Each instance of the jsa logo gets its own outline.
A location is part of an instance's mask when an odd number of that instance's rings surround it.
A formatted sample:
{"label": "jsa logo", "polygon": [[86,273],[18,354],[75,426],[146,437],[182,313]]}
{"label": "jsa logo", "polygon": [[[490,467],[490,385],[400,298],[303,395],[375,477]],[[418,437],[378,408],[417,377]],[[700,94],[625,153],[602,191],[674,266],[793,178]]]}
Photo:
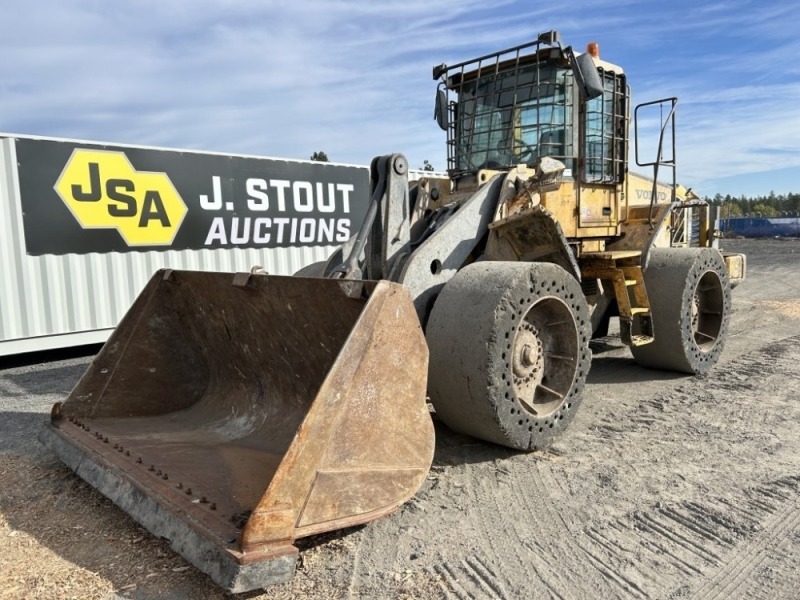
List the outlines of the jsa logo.
{"label": "jsa logo", "polygon": [[187,211],[186,205],[166,174],[154,172],[139,172],[134,169],[123,152],[101,151],[76,149],[65,166],[54,188],[83,228],[116,228],[128,246],[166,245],[171,244]]}

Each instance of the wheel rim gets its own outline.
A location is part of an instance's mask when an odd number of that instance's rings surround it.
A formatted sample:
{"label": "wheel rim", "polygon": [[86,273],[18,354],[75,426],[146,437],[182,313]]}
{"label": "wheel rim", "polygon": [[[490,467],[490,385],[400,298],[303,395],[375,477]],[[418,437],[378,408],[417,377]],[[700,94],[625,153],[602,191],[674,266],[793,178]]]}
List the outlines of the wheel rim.
{"label": "wheel rim", "polygon": [[711,350],[717,342],[722,328],[724,308],[724,295],[722,283],[717,273],[709,271],[700,278],[694,292],[692,302],[691,326],[694,340],[700,351],[707,352]]}
{"label": "wheel rim", "polygon": [[571,308],[561,300],[554,297],[546,297],[537,301],[529,308],[515,334],[511,350],[511,373],[514,390],[521,405],[530,413],[539,418],[545,417],[559,410],[564,403],[572,385],[578,365],[578,329]]}

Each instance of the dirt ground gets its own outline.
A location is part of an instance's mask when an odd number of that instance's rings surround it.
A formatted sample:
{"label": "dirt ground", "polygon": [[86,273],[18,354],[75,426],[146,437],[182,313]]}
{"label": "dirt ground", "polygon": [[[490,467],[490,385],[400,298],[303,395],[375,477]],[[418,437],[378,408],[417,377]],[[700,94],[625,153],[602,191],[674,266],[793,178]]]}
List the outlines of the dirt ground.
{"label": "dirt ground", "polygon": [[[706,377],[690,377],[640,368],[615,335],[593,342],[594,358],[583,405],[567,432],[548,453],[521,454],[454,434],[438,423],[434,467],[419,494],[393,515],[359,528],[303,540],[299,567],[292,582],[241,598],[458,598],[649,599],[767,599],[800,597],[800,386],[800,240],[730,240],[724,248],[749,254],[749,279],[734,290],[732,325],[720,364]],[[0,378],[0,598],[62,598],[211,599],[228,597],[207,578],[78,478],[38,444],[35,437],[53,402],[64,399],[91,360],[91,356],[48,355],[4,363]]]}

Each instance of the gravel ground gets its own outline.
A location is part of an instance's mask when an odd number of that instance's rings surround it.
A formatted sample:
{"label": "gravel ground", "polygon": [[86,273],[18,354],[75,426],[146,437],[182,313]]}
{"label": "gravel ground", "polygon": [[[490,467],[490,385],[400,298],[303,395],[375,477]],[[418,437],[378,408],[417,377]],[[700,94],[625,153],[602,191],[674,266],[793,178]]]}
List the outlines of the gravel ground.
{"label": "gravel ground", "polygon": [[[707,377],[690,377],[640,368],[615,335],[593,342],[594,359],[582,407],[567,432],[547,453],[521,454],[452,433],[437,422],[437,452],[429,478],[416,497],[391,516],[365,526],[302,540],[299,568],[292,581],[242,598],[515,598],[522,597],[563,599],[638,598],[797,598],[800,587],[800,403],[800,240],[729,240],[724,248],[749,254],[749,278],[735,290],[730,335],[720,363]],[[172,551],[167,542],[153,537],[71,472],[38,444],[35,437],[53,402],[63,400],[88,365],[96,347],[82,353],[53,353],[7,360],[0,369],[0,598],[96,598],[185,599],[229,597]]]}

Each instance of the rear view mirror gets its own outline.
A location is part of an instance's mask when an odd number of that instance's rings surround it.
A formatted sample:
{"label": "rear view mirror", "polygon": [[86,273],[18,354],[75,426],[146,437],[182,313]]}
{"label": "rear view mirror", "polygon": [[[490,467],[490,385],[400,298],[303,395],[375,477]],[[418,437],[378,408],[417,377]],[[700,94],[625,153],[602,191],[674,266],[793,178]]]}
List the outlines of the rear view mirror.
{"label": "rear view mirror", "polygon": [[563,51],[568,58],[581,95],[581,99],[585,101],[590,100],[603,94],[603,85],[592,56],[587,53],[582,54],[576,58],[571,47],[567,47]]}
{"label": "rear view mirror", "polygon": [[442,130],[446,131],[448,127],[448,100],[446,91],[440,87],[437,91],[435,106],[434,117]]}

